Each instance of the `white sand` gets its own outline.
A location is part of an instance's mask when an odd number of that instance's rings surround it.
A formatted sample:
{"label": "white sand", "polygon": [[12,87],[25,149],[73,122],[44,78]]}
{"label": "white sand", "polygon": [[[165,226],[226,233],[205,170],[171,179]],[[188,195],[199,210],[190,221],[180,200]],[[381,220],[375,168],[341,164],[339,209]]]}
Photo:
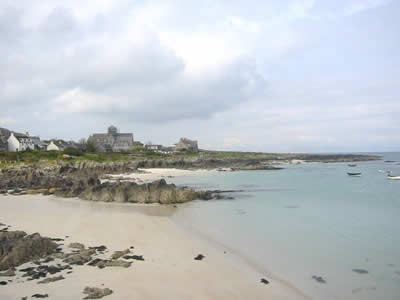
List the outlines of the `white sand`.
{"label": "white sand", "polygon": [[174,177],[189,176],[197,176],[203,174],[208,174],[212,172],[218,172],[215,170],[207,170],[203,169],[195,170],[189,170],[170,168],[152,168],[148,169],[138,169],[141,173],[122,174],[112,175],[107,175],[111,178],[116,179],[133,181],[137,183],[146,183],[161,179],[166,179]]}
{"label": "white sand", "polygon": [[[29,233],[38,232],[45,236],[62,238],[69,236],[64,243],[80,242],[88,246],[106,245],[111,251],[124,249],[134,246],[133,254],[144,255],[145,262],[135,261],[130,268],[110,268],[100,269],[88,266],[74,266],[73,273],[65,275],[67,279],[47,284],[36,284],[37,280],[21,283],[11,283],[5,286],[0,286],[0,300],[19,299],[24,296],[30,296],[36,293],[49,293],[49,299],[82,299],[84,286],[109,287],[115,292],[103,299],[169,299],[173,300],[186,299],[230,299],[304,299],[294,291],[284,286],[279,281],[273,281],[268,285],[260,284],[260,278],[265,277],[239,261],[234,255],[213,247],[202,240],[190,235],[172,222],[168,216],[152,216],[158,211],[166,215],[176,208],[169,206],[141,206],[130,204],[102,203],[84,201],[76,199],[62,199],[51,196],[0,196],[0,222],[11,225],[10,230],[23,230]],[[193,259],[199,252],[207,257],[200,262]]]}

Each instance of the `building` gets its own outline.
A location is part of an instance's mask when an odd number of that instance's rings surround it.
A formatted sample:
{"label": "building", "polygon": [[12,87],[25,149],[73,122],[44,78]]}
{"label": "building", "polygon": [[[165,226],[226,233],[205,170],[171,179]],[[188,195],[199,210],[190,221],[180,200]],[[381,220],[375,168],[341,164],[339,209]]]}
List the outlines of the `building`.
{"label": "building", "polygon": [[178,143],[175,144],[175,150],[178,151],[198,152],[198,142],[194,140],[192,140],[185,138],[181,138]]}
{"label": "building", "polygon": [[51,140],[49,144],[48,143],[46,151],[64,151],[67,147],[68,149],[68,143],[62,140]]}
{"label": "building", "polygon": [[108,129],[108,133],[100,133],[94,134],[89,137],[88,142],[93,142],[95,145],[97,150],[101,152],[113,152],[128,151],[132,150],[132,146],[134,145],[133,133],[119,133],[117,128],[114,126],[109,126]]}
{"label": "building", "polygon": [[35,145],[32,139],[28,135],[17,133],[11,132],[11,133],[7,141],[8,143],[8,151],[11,152],[19,152],[29,150],[33,150],[35,149]]}
{"label": "building", "polygon": [[147,144],[144,146],[146,150],[153,151],[160,151],[162,149],[162,145],[151,144]]}

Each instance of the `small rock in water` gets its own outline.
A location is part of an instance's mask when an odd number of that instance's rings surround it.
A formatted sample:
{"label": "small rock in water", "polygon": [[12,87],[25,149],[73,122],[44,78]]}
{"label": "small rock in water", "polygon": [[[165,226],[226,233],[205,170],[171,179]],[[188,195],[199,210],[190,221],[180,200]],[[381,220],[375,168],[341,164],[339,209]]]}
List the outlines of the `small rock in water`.
{"label": "small rock in water", "polygon": [[263,278],[260,280],[260,282],[265,284],[269,284],[269,281],[267,279]]}
{"label": "small rock in water", "polygon": [[0,285],[7,285],[7,282],[5,281],[0,281]]}
{"label": "small rock in water", "polygon": [[204,255],[200,254],[199,254],[193,259],[198,260],[202,260],[206,257]]}
{"label": "small rock in water", "polygon": [[363,269],[352,269],[353,272],[360,274],[366,274],[369,272],[367,270]]}
{"label": "small rock in water", "polygon": [[326,281],[323,277],[319,276],[315,276],[315,275],[311,277],[319,283],[325,284],[326,282]]}
{"label": "small rock in water", "polygon": [[94,287],[85,287],[83,293],[88,295],[83,299],[99,299],[112,294],[114,292],[110,289],[106,288],[103,289]]}
{"label": "small rock in water", "polygon": [[34,298],[48,298],[48,294],[35,294],[30,297]]}

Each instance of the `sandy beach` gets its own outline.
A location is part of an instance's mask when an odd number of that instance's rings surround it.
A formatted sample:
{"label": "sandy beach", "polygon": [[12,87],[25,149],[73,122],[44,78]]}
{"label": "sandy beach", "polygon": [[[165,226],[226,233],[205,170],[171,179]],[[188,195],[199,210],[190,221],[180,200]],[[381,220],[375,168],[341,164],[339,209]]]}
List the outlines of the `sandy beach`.
{"label": "sandy beach", "polygon": [[[34,195],[36,196],[0,196],[0,222],[11,225],[10,230],[23,230],[29,233],[38,232],[42,235],[54,238],[65,238],[64,243],[79,242],[89,246],[106,245],[110,252],[134,247],[133,254],[144,255],[145,261],[135,261],[130,268],[110,268],[102,269],[86,266],[75,266],[72,274],[64,274],[66,280],[45,284],[37,284],[36,280],[19,283],[22,277],[12,278],[13,282],[0,287],[0,299],[20,299],[25,296],[29,297],[36,293],[48,293],[50,299],[82,299],[84,286],[108,287],[115,292],[105,299],[264,299],[304,299],[278,281],[273,281],[267,285],[260,283],[260,279],[265,277],[228,252],[213,246],[187,232],[178,226],[168,217],[176,208],[172,206],[146,205],[89,202],[76,199],[65,199],[48,196]],[[205,255],[205,259],[197,261],[193,258],[199,254]]]}
{"label": "sandy beach", "polygon": [[187,176],[195,176],[208,174],[214,172],[219,172],[216,170],[209,170],[203,169],[191,170],[171,168],[139,168],[137,172],[129,174],[119,174],[107,175],[108,178],[113,179],[123,180],[135,182],[139,184],[152,182],[156,180],[164,179],[168,181],[168,178]]}

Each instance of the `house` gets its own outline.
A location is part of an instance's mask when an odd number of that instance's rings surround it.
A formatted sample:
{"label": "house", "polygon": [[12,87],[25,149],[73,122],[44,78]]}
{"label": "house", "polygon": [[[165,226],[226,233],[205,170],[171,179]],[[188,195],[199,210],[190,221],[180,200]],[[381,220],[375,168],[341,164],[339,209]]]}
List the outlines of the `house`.
{"label": "house", "polygon": [[114,152],[127,151],[131,150],[134,144],[133,133],[119,133],[117,127],[111,125],[108,129],[108,133],[101,133],[93,134],[88,138],[88,142],[93,142],[95,145],[98,151],[103,152]]}
{"label": "house", "polygon": [[35,145],[32,139],[28,135],[12,132],[11,133],[7,141],[8,143],[8,151],[11,152],[19,152],[29,150],[33,150],[35,149]]}
{"label": "house", "polygon": [[47,147],[47,151],[62,151],[68,148],[68,143],[62,140],[51,140]]}
{"label": "house", "polygon": [[162,149],[162,145],[150,144],[146,144],[145,147],[146,150],[153,151],[160,151]]}
{"label": "house", "polygon": [[198,142],[194,140],[192,140],[185,138],[181,138],[178,143],[175,144],[175,150],[178,151],[198,152]]}

